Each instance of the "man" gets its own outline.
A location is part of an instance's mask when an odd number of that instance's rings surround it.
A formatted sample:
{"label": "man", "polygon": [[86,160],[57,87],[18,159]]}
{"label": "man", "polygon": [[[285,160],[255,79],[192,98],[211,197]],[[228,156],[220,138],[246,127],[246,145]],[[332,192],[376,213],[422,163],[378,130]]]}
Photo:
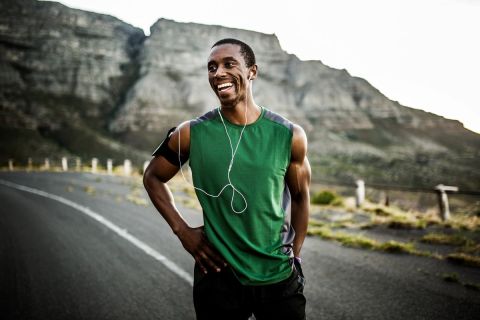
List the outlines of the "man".
{"label": "man", "polygon": [[[257,319],[305,319],[304,280],[300,265],[300,253],[307,229],[309,209],[310,166],[307,158],[307,140],[303,128],[256,104],[252,95],[252,83],[257,77],[257,67],[253,51],[247,44],[235,39],[222,39],[212,46],[207,65],[209,84],[221,103],[219,107],[194,120],[185,122],[169,134],[154,154],[154,158],[145,172],[144,185],[153,203],[178,237],[184,247],[195,258],[194,287],[194,305],[198,319],[248,319],[253,313]],[[188,225],[175,206],[172,195],[166,184],[178,171],[189,157],[194,187],[203,210],[204,226],[193,228]]]}

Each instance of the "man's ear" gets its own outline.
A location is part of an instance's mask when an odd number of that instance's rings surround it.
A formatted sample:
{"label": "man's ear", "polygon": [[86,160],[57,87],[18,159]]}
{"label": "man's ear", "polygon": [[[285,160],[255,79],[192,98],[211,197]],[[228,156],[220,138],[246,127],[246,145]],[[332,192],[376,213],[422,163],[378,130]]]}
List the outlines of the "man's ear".
{"label": "man's ear", "polygon": [[257,75],[257,72],[258,68],[256,64],[251,67],[250,66],[249,78],[247,79],[251,80],[256,79]]}

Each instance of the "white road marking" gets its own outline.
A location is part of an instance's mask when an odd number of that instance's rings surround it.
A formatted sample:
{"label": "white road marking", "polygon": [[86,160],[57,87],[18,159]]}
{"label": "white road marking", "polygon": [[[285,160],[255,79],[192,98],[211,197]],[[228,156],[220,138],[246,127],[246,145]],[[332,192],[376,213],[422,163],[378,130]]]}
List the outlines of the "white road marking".
{"label": "white road marking", "polygon": [[16,189],[34,194],[57,201],[73,208],[89,216],[110,229],[143,251],[150,256],[159,261],[178,276],[193,286],[193,277],[172,261],[142,241],[130,234],[127,230],[123,229],[99,214],[86,207],[65,198],[36,189],[21,185],[0,179],[0,184]]}

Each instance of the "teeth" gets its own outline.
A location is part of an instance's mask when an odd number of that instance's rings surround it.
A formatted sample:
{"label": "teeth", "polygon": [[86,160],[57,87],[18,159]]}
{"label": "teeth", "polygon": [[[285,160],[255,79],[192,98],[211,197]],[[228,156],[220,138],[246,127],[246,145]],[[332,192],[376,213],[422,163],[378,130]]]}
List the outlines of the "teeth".
{"label": "teeth", "polygon": [[229,87],[233,85],[232,83],[226,83],[222,84],[218,85],[218,87],[216,88],[221,89],[227,87]]}

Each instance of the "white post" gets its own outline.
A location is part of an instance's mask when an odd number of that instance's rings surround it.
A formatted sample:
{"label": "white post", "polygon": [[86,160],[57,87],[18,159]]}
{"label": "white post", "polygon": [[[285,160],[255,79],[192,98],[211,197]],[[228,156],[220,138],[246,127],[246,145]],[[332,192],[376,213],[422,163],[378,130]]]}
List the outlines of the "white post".
{"label": "white post", "polygon": [[49,158],[45,158],[44,163],[44,169],[46,170],[50,170],[50,163]]}
{"label": "white post", "polygon": [[442,184],[440,184],[435,187],[435,190],[437,193],[439,204],[440,212],[440,216],[443,221],[447,221],[450,217],[450,212],[448,199],[447,192],[456,192],[458,191],[458,187],[454,186],[446,186]]}
{"label": "white post", "polygon": [[150,162],[151,161],[145,161],[143,167],[143,173],[145,173],[146,169],[148,166]]}
{"label": "white post", "polygon": [[66,157],[62,157],[61,161],[62,165],[62,170],[64,171],[68,171],[68,164],[67,159]]}
{"label": "white post", "polygon": [[33,167],[32,159],[30,156],[28,159],[28,166],[27,170],[30,171],[31,171]]}
{"label": "white post", "polygon": [[113,172],[112,167],[113,169],[113,164],[112,159],[107,159],[107,171],[108,175],[112,175]]}
{"label": "white post", "polygon": [[365,184],[363,180],[357,180],[356,183],[356,206],[359,207],[363,204],[365,197]]}
{"label": "white post", "polygon": [[76,159],[76,171],[81,171],[81,160],[78,156]]}
{"label": "white post", "polygon": [[13,171],[14,169],[13,163],[13,159],[9,159],[8,161],[9,171]]}
{"label": "white post", "polygon": [[127,159],[125,160],[124,161],[124,175],[126,176],[130,176],[131,174],[132,169],[131,162],[131,161]]}
{"label": "white post", "polygon": [[98,159],[96,158],[92,158],[92,165],[91,170],[92,174],[96,174],[97,173],[97,169]]}

